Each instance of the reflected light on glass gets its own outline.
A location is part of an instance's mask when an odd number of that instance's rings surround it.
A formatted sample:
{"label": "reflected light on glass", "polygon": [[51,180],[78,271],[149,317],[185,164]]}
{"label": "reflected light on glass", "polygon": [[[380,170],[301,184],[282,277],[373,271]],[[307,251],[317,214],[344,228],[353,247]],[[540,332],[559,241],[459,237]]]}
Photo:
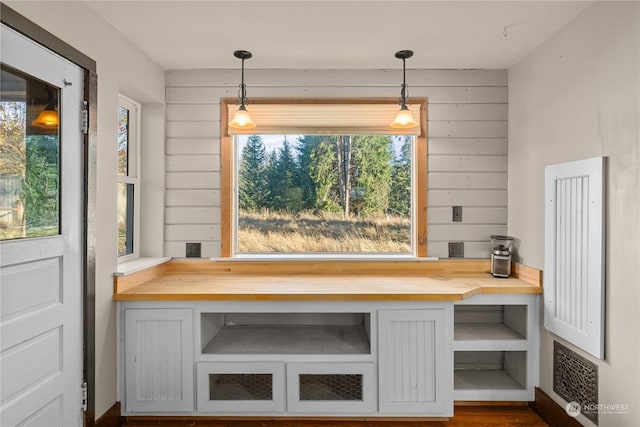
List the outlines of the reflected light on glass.
{"label": "reflected light on glass", "polygon": [[48,108],[43,109],[34,121],[31,122],[32,126],[44,129],[56,129],[59,125],[59,116],[56,110]]}

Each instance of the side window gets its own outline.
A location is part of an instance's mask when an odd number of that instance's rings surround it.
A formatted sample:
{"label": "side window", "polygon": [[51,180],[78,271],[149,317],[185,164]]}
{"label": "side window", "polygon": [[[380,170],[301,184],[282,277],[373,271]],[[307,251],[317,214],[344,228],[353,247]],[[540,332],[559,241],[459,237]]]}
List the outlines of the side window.
{"label": "side window", "polygon": [[118,256],[120,260],[139,257],[139,202],[140,198],[139,161],[139,130],[140,104],[120,95],[117,115],[117,137],[118,157],[117,164],[118,178],[117,201],[117,246]]}

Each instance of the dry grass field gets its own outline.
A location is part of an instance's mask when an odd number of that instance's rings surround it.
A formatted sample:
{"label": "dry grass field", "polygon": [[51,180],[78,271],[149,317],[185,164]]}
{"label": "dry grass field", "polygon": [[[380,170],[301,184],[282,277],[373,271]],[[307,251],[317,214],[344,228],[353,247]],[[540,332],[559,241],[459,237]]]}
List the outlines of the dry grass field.
{"label": "dry grass field", "polygon": [[256,212],[240,211],[238,230],[238,247],[240,253],[327,253],[342,252],[365,253],[410,253],[410,219],[394,216],[390,217],[370,218],[359,217],[343,218],[342,214],[325,212],[317,213],[306,211],[296,213],[276,212],[264,210]]}

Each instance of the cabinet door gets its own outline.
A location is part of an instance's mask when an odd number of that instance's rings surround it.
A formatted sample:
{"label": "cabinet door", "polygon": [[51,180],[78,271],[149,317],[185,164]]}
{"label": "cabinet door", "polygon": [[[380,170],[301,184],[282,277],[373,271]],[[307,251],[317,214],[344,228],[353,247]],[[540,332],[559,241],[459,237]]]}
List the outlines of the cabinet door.
{"label": "cabinet door", "polygon": [[285,373],[284,364],[280,362],[200,362],[197,366],[197,399],[199,412],[243,413],[254,412],[284,412],[285,406]]}
{"label": "cabinet door", "polygon": [[127,412],[170,412],[193,411],[194,404],[193,399],[194,362],[193,353],[193,315],[191,309],[129,309],[124,312],[125,326],[125,399]]}
{"label": "cabinet door", "polygon": [[287,408],[289,412],[324,413],[330,414],[345,413],[371,413],[375,411],[375,392],[374,367],[373,363],[343,363],[330,362],[326,363],[287,363]]}
{"label": "cabinet door", "polygon": [[394,414],[418,414],[432,416],[453,416],[453,387],[452,310],[450,306],[439,309],[401,310],[379,310],[379,413]]}

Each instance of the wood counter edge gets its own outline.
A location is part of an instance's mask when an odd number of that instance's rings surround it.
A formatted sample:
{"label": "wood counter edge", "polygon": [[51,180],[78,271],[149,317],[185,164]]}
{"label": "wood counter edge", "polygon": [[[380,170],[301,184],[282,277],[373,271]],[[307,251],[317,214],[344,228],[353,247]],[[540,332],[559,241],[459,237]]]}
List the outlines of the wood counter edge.
{"label": "wood counter edge", "polygon": [[268,294],[260,293],[251,293],[235,294],[227,293],[207,294],[197,293],[163,294],[122,293],[114,296],[114,301],[319,301],[401,301],[435,301],[440,302],[455,301],[459,301],[465,298],[466,294],[461,293],[451,294],[439,294],[435,293],[423,294],[350,294],[306,294],[272,293]]}
{"label": "wood counter edge", "polygon": [[163,263],[137,272],[126,276],[114,276],[114,296],[118,295],[146,282],[162,275],[166,273],[166,267],[167,263]]}
{"label": "wood counter edge", "polygon": [[114,277],[114,301],[167,300],[266,300],[301,301],[323,300],[338,301],[378,301],[382,300],[395,301],[454,301],[469,298],[480,293],[495,294],[515,294],[519,293],[536,294],[542,293],[542,271],[516,263],[512,264],[512,277],[524,281],[534,287],[525,287],[483,286],[458,294],[326,294],[319,295],[301,294],[282,294],[278,293],[268,294],[253,293],[241,294],[160,294],[131,292],[134,288],[162,275],[197,274],[257,274],[268,266],[290,267],[295,266],[295,272],[291,275],[304,274],[325,274],[358,275],[365,274],[360,270],[375,267],[373,271],[369,270],[367,274],[399,274],[418,273],[431,275],[488,274],[487,267],[490,260],[447,260],[427,262],[405,261],[391,261],[383,262],[367,261],[355,263],[356,269],[351,268],[350,263],[341,261],[333,262],[281,262],[277,263],[259,262],[255,265],[245,262],[216,263],[214,267],[211,261],[174,260],[127,276]]}

